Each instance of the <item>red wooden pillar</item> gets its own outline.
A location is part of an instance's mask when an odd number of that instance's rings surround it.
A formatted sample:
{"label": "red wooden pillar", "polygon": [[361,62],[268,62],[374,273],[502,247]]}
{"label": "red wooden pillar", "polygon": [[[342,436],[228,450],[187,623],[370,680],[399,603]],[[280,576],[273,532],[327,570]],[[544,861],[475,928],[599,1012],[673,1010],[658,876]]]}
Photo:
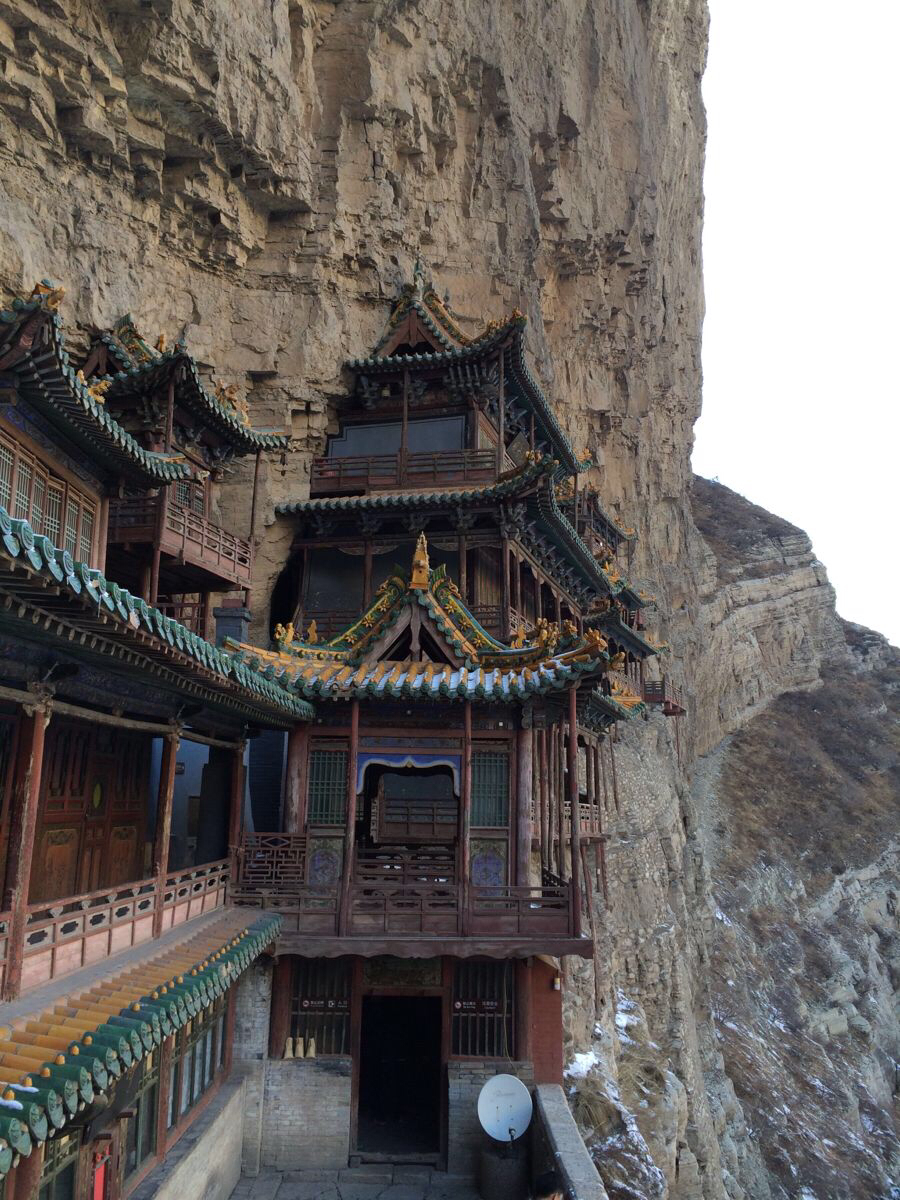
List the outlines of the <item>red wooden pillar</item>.
{"label": "red wooden pillar", "polygon": [[357,804],[357,774],[359,731],[359,701],[355,698],[351,703],[350,745],[348,759],[347,806],[344,853],[339,916],[339,935],[346,935],[350,925],[351,884],[354,860]]}
{"label": "red wooden pillar", "polygon": [[173,801],[176,760],[179,744],[179,736],[175,731],[164,736],[163,743],[156,816],[154,843],[153,873],[157,878],[157,892],[153,931],[154,937],[159,937],[163,927],[165,881],[168,870],[169,847]]}
{"label": "red wooden pillar", "polygon": [[306,820],[306,786],[308,751],[308,725],[295,725],[288,734],[287,764],[282,826],[284,833],[300,834],[304,831]]}
{"label": "red wooden pillar", "polygon": [[18,996],[21,987],[28,899],[41,781],[46,728],[50,718],[49,705],[37,704],[24,709],[21,719],[13,791],[11,799],[11,818],[4,895],[4,908],[10,912],[7,966],[4,999],[12,999]]}
{"label": "red wooden pillar", "polygon": [[472,718],[471,701],[466,701],[464,705],[464,731],[460,807],[459,840],[460,849],[459,857],[462,921],[462,934],[467,935],[470,927],[470,841],[471,807],[472,751]]}
{"label": "red wooden pillar", "polygon": [[570,875],[572,900],[573,934],[577,937],[581,936],[582,924],[581,890],[580,886],[581,868],[580,816],[578,777],[577,714],[577,687],[572,686],[569,691],[569,729],[568,752],[569,793],[571,816],[571,871]]}
{"label": "red wooden pillar", "polygon": [[502,569],[502,606],[500,628],[500,640],[508,642],[511,638],[512,628],[510,618],[511,596],[510,547],[509,538],[504,535],[501,539]]}
{"label": "red wooden pillar", "polygon": [[[531,853],[531,812],[533,781],[533,731],[531,727],[531,715],[523,712],[522,717],[523,726],[517,732],[516,844],[517,849],[516,872],[516,884],[525,887],[529,882],[529,868]],[[524,727],[526,720],[529,727]]]}
{"label": "red wooden pillar", "polygon": [[283,956],[277,959],[274,967],[272,993],[269,1046],[269,1057],[279,1059],[283,1057],[287,1038],[291,1032],[290,1026],[291,1004],[293,985],[293,957]]}
{"label": "red wooden pillar", "polygon": [[245,793],[245,779],[244,760],[246,743],[240,740],[232,751],[230,783],[228,835],[228,850],[230,861],[230,876],[232,887],[238,878],[240,862],[241,838]]}

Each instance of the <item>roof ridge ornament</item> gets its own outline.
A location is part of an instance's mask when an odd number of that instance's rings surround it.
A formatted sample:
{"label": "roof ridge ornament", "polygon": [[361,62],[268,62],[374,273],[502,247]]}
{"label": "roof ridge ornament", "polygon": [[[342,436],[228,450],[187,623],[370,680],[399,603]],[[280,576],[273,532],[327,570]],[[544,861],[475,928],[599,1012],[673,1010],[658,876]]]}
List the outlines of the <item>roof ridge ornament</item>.
{"label": "roof ridge ornament", "polygon": [[421,531],[418,536],[412,562],[412,568],[409,585],[411,589],[428,590],[430,577],[430,567],[427,542],[424,531]]}

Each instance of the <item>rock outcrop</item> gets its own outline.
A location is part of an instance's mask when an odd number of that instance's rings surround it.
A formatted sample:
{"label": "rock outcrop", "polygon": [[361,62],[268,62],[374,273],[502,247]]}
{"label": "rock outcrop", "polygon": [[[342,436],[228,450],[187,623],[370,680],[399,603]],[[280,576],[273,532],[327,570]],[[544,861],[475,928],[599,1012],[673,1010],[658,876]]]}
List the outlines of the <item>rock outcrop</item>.
{"label": "rock outcrop", "polygon": [[[640,532],[633,573],[659,597],[660,631],[674,647],[667,668],[685,688],[690,713],[676,723],[659,715],[631,724],[616,747],[621,800],[608,843],[609,904],[598,904],[596,962],[568,969],[566,1022],[573,1106],[613,1197],[887,1197],[897,1136],[889,1127],[889,1058],[898,1054],[890,1010],[896,979],[896,903],[889,806],[891,652],[864,630],[841,631],[828,582],[803,533],[690,474],[691,437],[700,399],[703,112],[700,94],[708,22],[704,0],[529,0],[515,5],[433,0],[50,0],[0,0],[0,302],[49,274],[68,287],[62,315],[83,339],[129,310],[146,333],[182,334],[214,380],[246,394],[255,423],[291,431],[291,453],[267,464],[255,537],[254,636],[268,637],[268,600],[293,536],[273,505],[308,493],[310,455],[319,449],[345,384],[342,362],[371,348],[418,253],[472,326],[518,307],[528,315],[531,361],[577,447],[591,450],[605,502]],[[223,501],[223,522],[247,530],[250,513],[247,467],[235,470]]]}

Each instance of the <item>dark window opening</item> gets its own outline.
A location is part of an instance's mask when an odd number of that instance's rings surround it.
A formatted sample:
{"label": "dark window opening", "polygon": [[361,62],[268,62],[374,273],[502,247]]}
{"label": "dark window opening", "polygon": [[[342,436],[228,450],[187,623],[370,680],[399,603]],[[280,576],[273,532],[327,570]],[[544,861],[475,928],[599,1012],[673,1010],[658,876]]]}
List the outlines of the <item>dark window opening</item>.
{"label": "dark window opening", "polygon": [[312,749],[309,756],[308,787],[308,824],[313,825],[340,825],[345,821],[347,808],[348,766],[348,753],[346,749]]}
{"label": "dark window opening", "polygon": [[[392,422],[346,425],[340,436],[332,436],[328,442],[327,457],[331,459],[398,454],[401,448],[402,436],[402,422]],[[465,415],[444,417],[420,418],[409,421],[407,427],[407,452],[412,453],[437,453],[465,449]]]}
{"label": "dark window opening", "polygon": [[357,837],[360,847],[395,842],[399,843],[440,842],[450,845],[455,844],[458,821],[458,801],[454,791],[454,779],[448,767],[394,769],[374,763],[366,772],[361,824]]}
{"label": "dark window opening", "polygon": [[410,1154],[437,1153],[440,1148],[441,1024],[442,1000],[438,997],[387,997],[365,996],[362,1005],[357,1149],[372,1152]]}
{"label": "dark window opening", "polygon": [[453,988],[451,1051],[453,1055],[466,1057],[515,1059],[515,966],[512,961],[468,960],[455,963]]}
{"label": "dark window opening", "polygon": [[506,752],[474,751],[472,758],[472,811],[471,822],[473,827],[505,827],[509,822],[509,757]]}
{"label": "dark window opening", "polygon": [[[297,959],[294,972],[291,1002],[291,1036],[301,1041],[304,1056],[310,1053],[314,1041],[316,1056],[349,1054],[352,960],[348,957],[333,959]],[[299,1057],[301,1046],[295,1046],[295,1057]]]}

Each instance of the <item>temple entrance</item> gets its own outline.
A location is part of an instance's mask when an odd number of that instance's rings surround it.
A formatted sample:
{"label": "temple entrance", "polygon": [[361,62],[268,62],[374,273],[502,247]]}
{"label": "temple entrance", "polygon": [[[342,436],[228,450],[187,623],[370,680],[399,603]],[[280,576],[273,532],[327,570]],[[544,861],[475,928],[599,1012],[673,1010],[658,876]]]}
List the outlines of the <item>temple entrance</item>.
{"label": "temple entrance", "polygon": [[363,1152],[404,1157],[412,1155],[434,1155],[440,1151],[441,1078],[441,1019],[442,1001],[440,997],[363,996],[360,1046],[357,1149]]}

